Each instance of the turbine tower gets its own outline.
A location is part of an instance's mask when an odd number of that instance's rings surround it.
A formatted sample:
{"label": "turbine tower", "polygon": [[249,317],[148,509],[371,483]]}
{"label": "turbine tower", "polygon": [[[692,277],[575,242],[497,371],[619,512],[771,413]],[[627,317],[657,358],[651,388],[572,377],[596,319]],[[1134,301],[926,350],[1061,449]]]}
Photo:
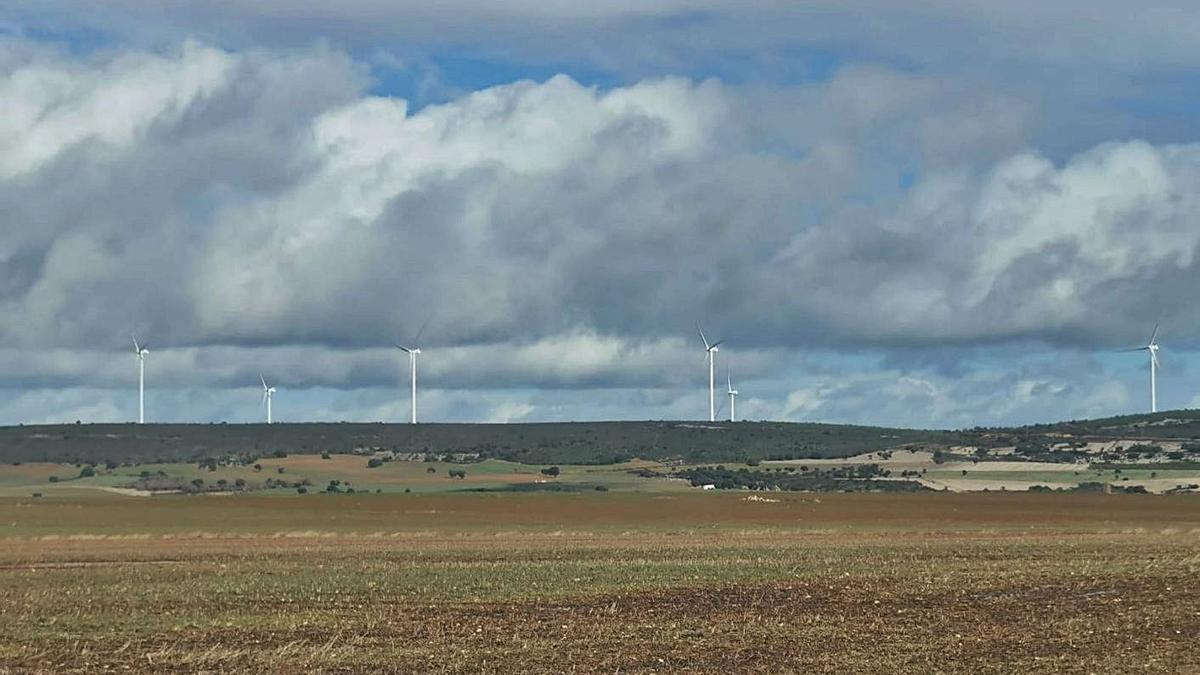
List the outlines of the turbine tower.
{"label": "turbine tower", "polygon": [[143,345],[139,345],[135,334],[133,337],[134,353],[138,361],[139,381],[139,408],[138,423],[143,425],[145,420],[144,411],[144,390],[145,358],[151,352]]}
{"label": "turbine tower", "polygon": [[1149,352],[1150,362],[1150,377],[1151,413],[1157,412],[1156,376],[1159,367],[1159,363],[1157,355],[1159,348],[1156,340],[1160,325],[1156,324],[1147,345],[1142,347],[1122,351],[1126,352],[1145,351]]}
{"label": "turbine tower", "polygon": [[707,340],[701,328],[697,323],[697,328],[705,347],[709,370],[709,422],[715,422],[716,413],[715,402],[715,355],[718,351],[718,345],[722,343],[722,340],[710,344]]}
{"label": "turbine tower", "polygon": [[266,408],[266,424],[272,424],[272,404],[273,396],[276,392],[276,387],[269,387],[265,380],[264,376],[260,374],[260,379],[263,389],[263,403]]}
{"label": "turbine tower", "polygon": [[410,346],[406,346],[398,343],[395,346],[409,355],[411,383],[411,424],[417,424],[417,356],[422,353],[419,344],[421,336],[428,324],[428,320],[422,326],[413,339]]}
{"label": "turbine tower", "polygon": [[731,410],[730,419],[731,422],[736,422],[736,398],[739,394],[739,392],[732,388],[731,379],[728,369],[727,370],[727,393],[729,397]]}

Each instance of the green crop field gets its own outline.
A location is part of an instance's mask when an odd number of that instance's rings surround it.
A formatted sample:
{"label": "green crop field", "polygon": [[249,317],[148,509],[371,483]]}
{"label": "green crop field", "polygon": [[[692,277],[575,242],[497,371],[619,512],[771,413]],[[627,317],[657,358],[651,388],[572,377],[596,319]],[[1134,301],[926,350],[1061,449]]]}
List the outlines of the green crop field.
{"label": "green crop field", "polygon": [[[666,492],[689,489],[684,481],[642,477],[633,473],[640,468],[664,469],[654,462],[629,462],[607,465],[554,465],[559,472],[551,477],[541,472],[549,466],[520,464],[497,459],[468,463],[391,461],[369,468],[367,457],[356,455],[295,455],[281,458],[263,458],[246,465],[218,465],[211,469],[184,463],[153,463],[109,468],[93,467],[94,475],[80,477],[83,467],[70,464],[41,463],[0,466],[0,496],[82,496],[111,488],[135,488],[144,475],[163,474],[186,484],[199,479],[205,487],[270,494],[296,494],[296,481],[306,481],[306,492],[321,492],[335,480],[339,490],[391,493],[432,493],[486,491],[542,490],[547,491],[626,490]],[[286,482],[287,487],[269,487],[266,480]],[[451,472],[464,472],[462,477],[451,477]]]}

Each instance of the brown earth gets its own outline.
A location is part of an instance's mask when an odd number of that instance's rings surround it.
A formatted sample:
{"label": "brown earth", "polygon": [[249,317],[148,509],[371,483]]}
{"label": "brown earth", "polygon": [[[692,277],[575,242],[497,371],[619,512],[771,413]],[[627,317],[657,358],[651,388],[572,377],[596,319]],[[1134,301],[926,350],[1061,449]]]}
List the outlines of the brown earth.
{"label": "brown earth", "polygon": [[425,497],[182,497],[0,501],[0,672],[614,672],[965,672],[1200,672],[1200,498],[1127,495],[771,495],[777,502],[746,502],[738,495],[687,494],[667,498],[644,495],[456,495]]}

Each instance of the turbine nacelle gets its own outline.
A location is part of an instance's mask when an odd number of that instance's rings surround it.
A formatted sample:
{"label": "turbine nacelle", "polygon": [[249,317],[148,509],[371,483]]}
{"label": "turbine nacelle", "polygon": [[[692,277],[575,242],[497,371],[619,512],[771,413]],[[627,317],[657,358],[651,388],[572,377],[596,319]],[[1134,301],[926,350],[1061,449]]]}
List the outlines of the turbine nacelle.
{"label": "turbine nacelle", "polygon": [[697,324],[697,329],[707,352],[711,354],[712,353],[719,351],[718,347],[723,341],[722,339],[710,344],[707,340],[699,324]]}
{"label": "turbine nacelle", "polygon": [[143,358],[151,352],[143,345],[139,344],[135,336],[133,336],[133,344],[134,348],[133,353],[139,358]]}

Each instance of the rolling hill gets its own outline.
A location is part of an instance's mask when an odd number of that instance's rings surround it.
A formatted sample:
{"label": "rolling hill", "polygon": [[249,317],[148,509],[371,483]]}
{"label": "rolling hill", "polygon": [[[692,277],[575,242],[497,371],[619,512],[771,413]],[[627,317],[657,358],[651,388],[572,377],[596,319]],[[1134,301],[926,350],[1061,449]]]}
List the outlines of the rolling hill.
{"label": "rolling hill", "polygon": [[929,449],[1016,447],[1021,454],[1035,455],[1098,441],[1200,443],[1200,411],[1186,410],[1009,428],[977,428],[965,430],[919,430],[815,423],[650,421],[507,424],[398,424],[370,423],[224,424],[79,424],[0,427],[0,462],[134,463],[188,461],[228,455],[270,456],[280,454],[350,453],[386,450],[401,454],[425,454],[469,460],[494,458],[531,464],[606,464],[635,458],[694,462],[845,457],[894,448],[919,446]]}

